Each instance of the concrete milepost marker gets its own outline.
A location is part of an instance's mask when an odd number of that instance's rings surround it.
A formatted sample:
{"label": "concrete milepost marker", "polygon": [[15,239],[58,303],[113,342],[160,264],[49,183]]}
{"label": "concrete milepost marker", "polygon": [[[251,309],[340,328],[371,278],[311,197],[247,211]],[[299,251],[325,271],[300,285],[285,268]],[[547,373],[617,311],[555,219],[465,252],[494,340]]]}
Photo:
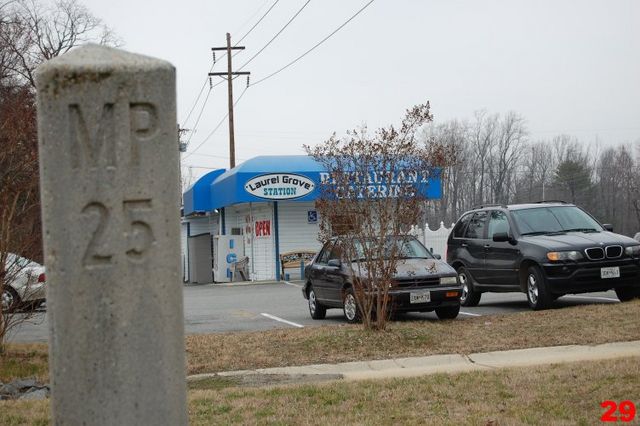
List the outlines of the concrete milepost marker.
{"label": "concrete milepost marker", "polygon": [[176,119],[175,69],[167,62],[97,45],[86,45],[45,63],[37,71],[39,152],[44,241],[48,283],[47,303],[50,328],[50,355],[53,423],[60,425],[187,425],[183,311],[179,269],[179,158]]}

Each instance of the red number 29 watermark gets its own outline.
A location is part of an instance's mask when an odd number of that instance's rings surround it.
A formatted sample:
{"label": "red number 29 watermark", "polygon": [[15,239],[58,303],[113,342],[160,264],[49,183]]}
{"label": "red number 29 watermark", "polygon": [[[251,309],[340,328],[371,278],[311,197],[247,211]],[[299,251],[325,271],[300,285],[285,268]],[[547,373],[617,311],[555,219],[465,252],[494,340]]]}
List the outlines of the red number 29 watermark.
{"label": "red number 29 watermark", "polygon": [[600,419],[603,422],[615,422],[619,421],[626,422],[630,422],[634,420],[636,413],[636,408],[633,402],[629,400],[624,400],[619,403],[611,400],[606,400],[599,405],[605,409],[605,410]]}

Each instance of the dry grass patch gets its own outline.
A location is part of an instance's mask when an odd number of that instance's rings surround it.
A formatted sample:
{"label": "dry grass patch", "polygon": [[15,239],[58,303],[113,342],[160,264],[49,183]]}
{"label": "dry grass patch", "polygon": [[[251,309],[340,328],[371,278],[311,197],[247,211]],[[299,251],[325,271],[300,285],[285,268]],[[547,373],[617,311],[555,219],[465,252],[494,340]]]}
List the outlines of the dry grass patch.
{"label": "dry grass patch", "polygon": [[8,382],[16,378],[34,377],[37,381],[44,382],[48,381],[48,358],[47,345],[43,344],[9,344],[4,354],[0,356],[0,382]]}
{"label": "dry grass patch", "polygon": [[[605,400],[620,401],[630,399],[640,406],[640,374],[638,370],[640,358],[632,358],[528,368],[474,372],[449,375],[442,374],[417,378],[359,382],[348,382],[269,388],[220,388],[216,390],[190,390],[189,395],[189,417],[191,425],[232,424],[374,424],[378,425],[415,424],[498,424],[502,425],[525,424],[598,424],[603,411],[599,404]],[[46,425],[49,421],[48,401],[2,401],[0,405],[0,425]]]}
{"label": "dry grass patch", "polygon": [[411,424],[498,424],[502,425],[523,424],[598,424],[603,411],[599,404],[605,400],[619,401],[629,399],[639,403],[640,388],[639,357],[606,361],[556,365],[552,366],[428,376],[419,378],[293,386],[265,389],[235,388],[216,391],[192,391],[189,395],[190,425],[228,424],[373,424],[382,425]]}
{"label": "dry grass patch", "polygon": [[[386,332],[365,331],[359,326],[330,326],[299,329],[282,329],[258,332],[224,333],[186,336],[186,345],[189,374],[320,363],[341,362],[450,353],[468,353],[547,346],[578,344],[596,344],[620,341],[640,340],[640,300],[627,303],[580,306],[545,311],[487,316],[451,321],[426,320],[413,322],[392,322]],[[48,381],[46,344],[9,344],[7,353],[0,358],[0,381],[8,381],[15,378],[35,376],[40,381]]]}
{"label": "dry grass patch", "polygon": [[48,400],[32,401],[14,401],[0,401],[0,424],[8,426],[20,426],[24,425],[45,426],[50,424],[49,419],[50,413]]}
{"label": "dry grass patch", "polygon": [[332,326],[297,329],[282,329],[259,332],[226,333],[203,335],[192,335],[187,337],[188,374],[259,368],[380,359],[395,357],[420,356],[450,353],[470,353],[547,346],[578,344],[597,344],[620,341],[640,340],[640,329],[638,323],[640,316],[640,299],[629,303],[580,306],[542,311],[477,317],[453,321],[428,320],[413,322],[391,322],[386,332],[365,331],[359,326]]}

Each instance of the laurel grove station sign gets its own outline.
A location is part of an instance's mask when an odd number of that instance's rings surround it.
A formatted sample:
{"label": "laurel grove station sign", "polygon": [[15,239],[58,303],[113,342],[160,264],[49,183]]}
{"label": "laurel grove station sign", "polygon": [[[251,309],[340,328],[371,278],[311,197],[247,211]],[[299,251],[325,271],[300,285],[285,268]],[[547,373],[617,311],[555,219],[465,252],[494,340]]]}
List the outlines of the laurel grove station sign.
{"label": "laurel grove station sign", "polygon": [[248,181],[245,185],[245,191],[254,196],[269,200],[290,200],[302,197],[311,193],[315,188],[315,183],[309,178],[298,174],[286,173],[273,173],[258,176]]}

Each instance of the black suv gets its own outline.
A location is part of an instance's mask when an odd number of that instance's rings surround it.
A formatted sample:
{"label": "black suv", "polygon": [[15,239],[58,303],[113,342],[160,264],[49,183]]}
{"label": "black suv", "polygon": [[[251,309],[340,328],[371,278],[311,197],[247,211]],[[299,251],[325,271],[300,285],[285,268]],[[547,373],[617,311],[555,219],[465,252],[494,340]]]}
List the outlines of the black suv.
{"label": "black suv", "polygon": [[602,225],[588,213],[574,205],[562,202],[540,202],[531,204],[481,206],[461,216],[448,238],[447,262],[457,270],[463,289],[461,300],[462,306],[474,306],[478,304],[483,292],[526,292],[530,307],[537,310],[546,308],[557,298],[566,294],[614,290],[621,302],[640,296],[640,243],[631,238],[613,233],[612,225]]}

